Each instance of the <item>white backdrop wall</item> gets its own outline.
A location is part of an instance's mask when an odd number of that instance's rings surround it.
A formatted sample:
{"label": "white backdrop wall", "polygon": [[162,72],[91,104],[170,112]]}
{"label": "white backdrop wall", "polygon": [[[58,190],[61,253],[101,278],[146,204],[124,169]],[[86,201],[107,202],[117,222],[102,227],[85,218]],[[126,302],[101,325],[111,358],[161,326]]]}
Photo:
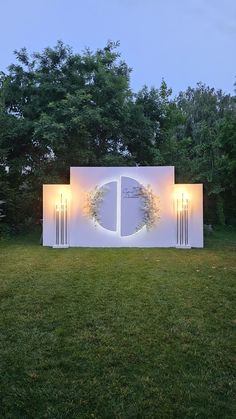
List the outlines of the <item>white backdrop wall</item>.
{"label": "white backdrop wall", "polygon": [[[202,185],[175,185],[173,165],[165,167],[71,167],[70,172],[70,185],[44,185],[43,245],[51,246],[55,245],[55,201],[62,191],[68,198],[68,236],[69,246],[94,247],[176,247],[176,220],[175,193],[184,190],[191,198],[191,207],[189,213],[189,241],[191,246],[203,248]],[[153,194],[159,198],[160,219],[148,231],[145,225],[139,229],[142,222],[142,212],[140,208],[140,196],[137,192],[141,186],[146,187],[150,185]],[[86,214],[85,208],[88,194],[93,190],[105,191],[99,206],[98,223]]]}

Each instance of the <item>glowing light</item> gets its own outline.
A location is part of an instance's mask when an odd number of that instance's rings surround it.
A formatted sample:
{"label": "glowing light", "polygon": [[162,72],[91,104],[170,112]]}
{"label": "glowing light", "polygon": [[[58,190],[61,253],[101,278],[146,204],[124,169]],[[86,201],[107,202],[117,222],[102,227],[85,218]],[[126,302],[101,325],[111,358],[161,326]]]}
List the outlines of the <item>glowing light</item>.
{"label": "glowing light", "polygon": [[55,245],[52,247],[68,247],[68,198],[64,196],[62,192],[60,192],[60,197],[59,201],[60,202],[56,201],[55,206]]}
{"label": "glowing light", "polygon": [[177,238],[177,246],[180,247],[189,247],[189,222],[190,204],[190,200],[189,195],[185,192],[178,191],[176,195],[176,216]]}

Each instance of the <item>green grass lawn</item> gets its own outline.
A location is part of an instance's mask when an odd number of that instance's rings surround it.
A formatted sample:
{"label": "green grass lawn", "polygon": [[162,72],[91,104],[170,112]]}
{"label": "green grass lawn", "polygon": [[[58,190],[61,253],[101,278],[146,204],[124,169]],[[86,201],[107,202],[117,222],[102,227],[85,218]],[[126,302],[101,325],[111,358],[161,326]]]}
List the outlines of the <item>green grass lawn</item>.
{"label": "green grass lawn", "polygon": [[38,239],[19,239],[0,243],[0,418],[150,418],[218,418],[223,419],[236,417],[235,395],[235,335],[236,317],[235,290],[236,268],[235,264],[236,236],[234,232],[215,232],[206,239],[206,249],[179,250],[171,249],[72,249],[57,250],[38,246]]}

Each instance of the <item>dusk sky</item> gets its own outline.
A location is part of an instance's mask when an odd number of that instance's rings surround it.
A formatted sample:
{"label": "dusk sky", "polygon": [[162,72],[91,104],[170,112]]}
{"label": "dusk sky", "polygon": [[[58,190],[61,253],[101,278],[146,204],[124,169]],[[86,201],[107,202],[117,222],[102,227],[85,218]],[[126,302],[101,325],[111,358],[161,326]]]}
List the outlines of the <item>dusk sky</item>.
{"label": "dusk sky", "polygon": [[41,51],[48,46],[53,47],[59,39],[73,48],[74,52],[82,52],[86,46],[93,50],[104,47],[108,40],[120,41],[120,47],[121,57],[133,70],[131,74],[131,87],[136,91],[145,85],[159,87],[163,77],[176,94],[190,86],[194,87],[199,80],[212,87],[220,88],[227,93],[233,93],[236,73],[236,56],[235,52],[236,38],[236,0],[41,0],[37,1],[29,0],[1,1],[0,50],[0,70],[5,71],[8,65],[15,61],[13,51],[25,46],[29,52]]}

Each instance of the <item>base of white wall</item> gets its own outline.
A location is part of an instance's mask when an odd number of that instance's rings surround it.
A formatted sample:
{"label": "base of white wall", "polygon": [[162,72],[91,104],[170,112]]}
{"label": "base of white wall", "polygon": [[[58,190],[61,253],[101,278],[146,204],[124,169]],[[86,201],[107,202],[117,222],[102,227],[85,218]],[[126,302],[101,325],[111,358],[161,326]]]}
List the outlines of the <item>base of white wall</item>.
{"label": "base of white wall", "polygon": [[191,249],[191,246],[189,245],[176,245],[176,249]]}
{"label": "base of white wall", "polygon": [[69,245],[55,245],[51,247],[58,249],[63,248],[69,248]]}

